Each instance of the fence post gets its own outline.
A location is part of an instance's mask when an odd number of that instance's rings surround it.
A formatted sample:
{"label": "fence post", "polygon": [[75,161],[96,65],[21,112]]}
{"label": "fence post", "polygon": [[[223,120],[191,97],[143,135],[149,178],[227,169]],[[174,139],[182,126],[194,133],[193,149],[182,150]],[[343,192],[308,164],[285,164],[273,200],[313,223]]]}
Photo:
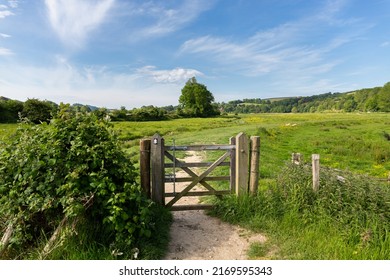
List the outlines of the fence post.
{"label": "fence post", "polygon": [[[230,153],[230,191],[231,193],[235,193],[236,191],[236,148],[234,149],[232,149]],[[229,140],[229,144],[235,146],[236,144],[236,139],[235,137],[231,137]]]}
{"label": "fence post", "polygon": [[297,165],[301,164],[302,158],[300,153],[292,153],[292,163]]}
{"label": "fence post", "polygon": [[259,168],[260,148],[260,137],[258,136],[252,136],[250,137],[251,147],[251,160],[250,171],[249,188],[250,194],[255,195],[256,195],[258,190],[259,176]]}
{"label": "fence post", "polygon": [[155,134],[152,138],[151,145],[151,154],[152,176],[152,200],[159,204],[164,205],[165,203],[165,199],[164,195],[165,191],[164,180],[165,175],[164,162],[164,140],[159,134]]}
{"label": "fence post", "polygon": [[140,180],[142,189],[148,198],[151,198],[151,186],[150,175],[151,177],[150,168],[150,156],[151,140],[149,139],[143,139],[141,140],[140,141]]}
{"label": "fence post", "polygon": [[236,194],[239,195],[245,194],[248,192],[249,166],[248,167],[249,155],[248,139],[245,133],[240,132],[236,137]]}
{"label": "fence post", "polygon": [[320,160],[320,155],[318,154],[313,154],[312,157],[312,166],[313,184],[313,189],[316,193],[319,189],[320,177],[319,175],[320,167],[319,158]]}

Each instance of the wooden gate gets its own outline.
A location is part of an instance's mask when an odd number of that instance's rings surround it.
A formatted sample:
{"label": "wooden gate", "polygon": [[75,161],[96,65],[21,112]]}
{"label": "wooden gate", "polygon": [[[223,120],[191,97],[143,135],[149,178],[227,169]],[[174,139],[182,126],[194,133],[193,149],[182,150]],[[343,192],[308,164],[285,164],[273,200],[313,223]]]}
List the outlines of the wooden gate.
{"label": "wooden gate", "polygon": [[[204,196],[215,195],[217,196],[234,193],[238,194],[250,192],[257,193],[259,160],[259,137],[251,137],[252,149],[250,149],[247,137],[243,132],[234,137],[230,138],[230,143],[226,145],[203,145],[175,146],[177,145],[166,146],[164,140],[160,135],[156,134],[150,139],[141,140],[140,146],[141,156],[140,162],[141,180],[141,184],[145,192],[152,200],[173,210],[191,210],[206,209],[211,207],[211,205],[200,204],[192,205],[175,205],[182,197],[189,196]],[[224,153],[213,162],[185,162],[176,158],[176,152],[183,151],[220,151]],[[165,192],[165,183],[182,183],[186,182],[190,183],[179,192]],[[211,176],[212,171],[220,166],[229,166],[229,176]],[[229,189],[223,190],[217,190],[208,183],[215,181],[229,181]],[[176,169],[180,169],[184,171],[187,177],[176,178]],[[191,191],[196,185],[200,185],[206,190],[198,191]],[[198,175],[192,168],[206,168]],[[172,176],[166,176],[166,169],[173,169]],[[249,163],[250,157],[252,162],[249,169]],[[168,202],[165,198],[171,198]],[[167,158],[170,162],[165,162]]]}

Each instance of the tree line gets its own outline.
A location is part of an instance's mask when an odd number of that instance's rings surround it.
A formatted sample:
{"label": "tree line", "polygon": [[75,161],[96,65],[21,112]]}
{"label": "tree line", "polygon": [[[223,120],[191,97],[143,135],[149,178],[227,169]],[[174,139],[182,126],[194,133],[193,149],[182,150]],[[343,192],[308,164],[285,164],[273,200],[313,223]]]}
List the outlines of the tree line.
{"label": "tree line", "polygon": [[[195,77],[189,79],[182,89],[182,93],[179,99],[179,106],[173,106],[160,107],[150,106],[144,106],[140,108],[127,109],[123,106],[119,109],[110,110],[106,108],[98,108],[90,105],[74,104],[68,107],[68,111],[79,112],[89,112],[100,118],[109,116],[114,121],[153,121],[177,118],[182,117],[212,117],[220,114],[218,107],[214,101],[214,95],[209,91],[205,85],[198,83]],[[16,122],[22,118],[27,119],[33,123],[49,122],[52,118],[56,116],[59,106],[53,102],[45,100],[43,101],[33,98],[23,102],[2,97],[0,99],[0,123],[11,123]]]}
{"label": "tree line", "polygon": [[28,118],[31,122],[35,123],[44,122],[48,122],[52,117],[53,113],[57,111],[58,105],[53,102],[47,100],[43,101],[34,98],[28,100],[24,102],[3,97],[0,97],[0,123],[14,123],[23,118]]}
{"label": "tree line", "polygon": [[[110,116],[113,121],[153,121],[171,119],[183,117],[211,117],[223,114],[260,113],[299,113],[322,112],[390,112],[390,82],[381,87],[368,88],[344,93],[327,93],[304,97],[295,97],[268,99],[255,98],[216,103],[212,94],[205,85],[197,82],[196,78],[190,78],[182,89],[179,99],[179,105],[175,106],[156,107],[151,105],[139,108],[127,109],[123,106],[119,109],[110,110],[106,108],[99,108],[88,105],[75,104],[69,107],[74,112],[90,112],[100,117]],[[59,106],[53,102],[46,100],[42,101],[34,98],[23,102],[6,98],[0,96],[0,123],[15,123],[21,118],[26,118],[34,123],[49,122],[55,115]]]}
{"label": "tree line", "polygon": [[220,111],[226,114],[229,113],[297,113],[324,112],[384,112],[390,112],[390,82],[381,87],[377,87],[358,90],[352,92],[340,93],[327,93],[305,97],[294,97],[274,99],[263,99],[257,98],[251,99],[235,100],[225,103],[223,102],[219,104]]}
{"label": "tree line", "polygon": [[[1,97],[0,102],[0,123],[15,123],[22,119],[27,120],[32,123],[38,124],[44,122],[48,122],[57,115],[58,111],[59,105],[51,101],[35,99],[36,98],[30,99],[24,102]],[[122,106],[121,108],[112,110],[105,108],[98,108],[90,105],[74,104],[68,107],[69,112],[79,112],[83,113],[88,112],[100,118],[108,116],[114,121],[153,121],[179,117],[177,113],[177,107],[171,106],[164,107],[146,106],[129,110]]]}

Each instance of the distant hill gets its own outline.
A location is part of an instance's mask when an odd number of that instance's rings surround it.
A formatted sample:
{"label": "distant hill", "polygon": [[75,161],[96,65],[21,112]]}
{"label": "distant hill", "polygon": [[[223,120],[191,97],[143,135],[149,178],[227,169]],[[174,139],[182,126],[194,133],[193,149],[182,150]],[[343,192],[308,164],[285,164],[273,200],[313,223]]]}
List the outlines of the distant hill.
{"label": "distant hill", "polygon": [[100,108],[92,105],[87,105],[76,103],[75,103],[71,106],[76,107],[85,107],[89,108],[90,111],[94,111],[99,109]]}
{"label": "distant hill", "polygon": [[352,112],[356,111],[365,112],[390,112],[390,83],[386,83],[383,87],[378,87],[363,89],[341,93],[326,93],[318,95],[309,96],[272,98],[263,99],[257,98],[250,99],[236,100],[218,104],[223,113],[292,113],[315,112]]}
{"label": "distant hill", "polygon": [[286,99],[295,98],[301,98],[299,97],[277,97],[273,98],[267,98],[263,100],[269,100],[271,103],[284,100]]}

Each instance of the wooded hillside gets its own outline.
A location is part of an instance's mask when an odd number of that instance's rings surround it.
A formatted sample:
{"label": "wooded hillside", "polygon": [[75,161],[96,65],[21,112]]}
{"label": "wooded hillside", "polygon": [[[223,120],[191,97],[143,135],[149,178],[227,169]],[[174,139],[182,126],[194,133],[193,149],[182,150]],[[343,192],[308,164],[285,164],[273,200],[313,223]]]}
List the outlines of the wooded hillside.
{"label": "wooded hillside", "polygon": [[220,104],[221,111],[225,113],[292,113],[315,112],[337,111],[348,112],[358,111],[365,112],[390,112],[390,82],[381,87],[377,87],[359,90],[343,93],[327,93],[305,97],[291,97],[283,98],[261,99],[260,98],[250,99],[236,100]]}

